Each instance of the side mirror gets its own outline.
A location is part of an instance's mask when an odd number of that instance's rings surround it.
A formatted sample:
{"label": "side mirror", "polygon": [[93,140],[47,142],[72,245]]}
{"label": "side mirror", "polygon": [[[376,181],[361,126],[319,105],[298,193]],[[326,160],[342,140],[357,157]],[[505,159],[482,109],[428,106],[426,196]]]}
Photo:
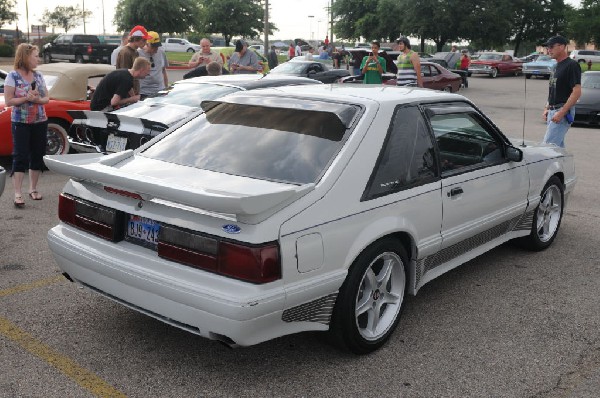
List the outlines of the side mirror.
{"label": "side mirror", "polygon": [[508,146],[506,151],[507,159],[510,161],[517,162],[521,162],[523,159],[523,154],[522,150],[519,149],[512,146]]}

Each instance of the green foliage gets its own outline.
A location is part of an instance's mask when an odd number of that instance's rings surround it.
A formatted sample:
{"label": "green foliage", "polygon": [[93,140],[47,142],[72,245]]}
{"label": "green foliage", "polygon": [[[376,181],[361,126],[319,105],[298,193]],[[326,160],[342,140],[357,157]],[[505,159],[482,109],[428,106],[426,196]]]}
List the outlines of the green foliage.
{"label": "green foliage", "polygon": [[45,9],[42,15],[41,22],[46,25],[54,27],[59,27],[64,29],[65,33],[83,23],[84,18],[89,18],[92,14],[92,12],[88,10],[83,10],[78,6],[58,6],[52,11]]}
{"label": "green foliage", "polygon": [[[264,10],[261,0],[202,0],[201,19],[195,30],[217,34],[221,34],[225,37],[226,46],[228,46],[233,36],[239,36],[251,38],[257,37],[263,32],[264,26]],[[272,34],[276,27],[270,23],[269,26],[269,34]]]}
{"label": "green foliage", "polygon": [[2,44],[0,44],[0,57],[13,57],[15,51],[13,46],[6,43]]}
{"label": "green foliage", "polygon": [[16,4],[16,0],[0,0],[0,28],[7,23],[11,23],[18,19],[18,14],[14,10]]}
{"label": "green foliage", "polygon": [[136,25],[142,25],[148,30],[155,31],[159,33],[185,33],[191,30],[191,28],[198,25],[200,13],[200,2],[195,0],[119,0],[116,10],[113,22],[120,31],[128,31]]}
{"label": "green foliage", "polygon": [[597,46],[600,45],[600,0],[581,0],[581,8],[577,10],[572,10],[570,14],[568,30],[572,38],[580,45],[587,43],[593,43]]}

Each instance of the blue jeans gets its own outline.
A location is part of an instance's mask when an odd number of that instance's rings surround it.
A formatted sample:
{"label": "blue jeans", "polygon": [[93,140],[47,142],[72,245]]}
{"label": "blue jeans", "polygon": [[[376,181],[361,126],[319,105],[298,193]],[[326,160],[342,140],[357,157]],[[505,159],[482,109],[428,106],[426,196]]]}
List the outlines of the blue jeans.
{"label": "blue jeans", "polygon": [[12,175],[15,172],[25,172],[28,167],[31,170],[42,170],[44,165],[43,160],[46,151],[47,139],[47,133],[48,121],[37,123],[12,123],[13,153]]}
{"label": "blue jeans", "polygon": [[[551,120],[553,116],[558,110],[556,110],[549,110],[547,114],[547,128],[546,133],[543,140],[543,143],[552,143],[560,147],[565,147],[564,143],[564,139],[568,130],[571,124],[564,118],[558,123],[552,122]],[[575,116],[575,107],[571,107],[569,111],[570,115],[574,118]]]}

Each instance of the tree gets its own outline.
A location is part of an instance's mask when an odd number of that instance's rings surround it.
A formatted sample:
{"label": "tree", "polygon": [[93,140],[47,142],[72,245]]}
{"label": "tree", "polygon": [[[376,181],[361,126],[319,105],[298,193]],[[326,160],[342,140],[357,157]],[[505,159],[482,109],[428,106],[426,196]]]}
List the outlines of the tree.
{"label": "tree", "polygon": [[74,28],[82,24],[84,18],[88,18],[93,14],[88,10],[83,11],[78,5],[76,6],[57,6],[53,11],[45,10],[42,15],[41,22],[46,25],[54,27],[59,27],[64,29],[65,33]]}
{"label": "tree", "polygon": [[128,31],[136,25],[143,25],[146,29],[162,33],[184,33],[190,31],[192,27],[198,25],[200,14],[200,5],[199,0],[119,0],[116,9],[115,16],[113,21],[119,30],[124,31]]}
{"label": "tree", "polygon": [[333,5],[333,12],[335,20],[335,25],[334,30],[337,37],[347,39],[357,39],[364,38],[369,41],[374,40],[394,40],[399,36],[400,32],[398,19],[398,15],[401,15],[399,4],[396,0],[337,0]]}
{"label": "tree", "polygon": [[582,0],[580,9],[576,10],[571,10],[569,14],[568,31],[572,37],[580,46],[589,43],[600,44],[600,0]]}
{"label": "tree", "polygon": [[0,29],[4,24],[13,22],[18,19],[18,14],[13,11],[17,0],[0,0]]}
{"label": "tree", "polygon": [[[263,20],[264,16],[264,10],[260,0],[202,0],[201,18],[200,23],[196,26],[197,30],[212,33],[219,33],[223,35],[227,46],[228,46],[233,36],[238,36],[254,38],[258,36],[263,32],[264,24]],[[277,29],[274,24],[269,23],[269,34],[272,34]]]}

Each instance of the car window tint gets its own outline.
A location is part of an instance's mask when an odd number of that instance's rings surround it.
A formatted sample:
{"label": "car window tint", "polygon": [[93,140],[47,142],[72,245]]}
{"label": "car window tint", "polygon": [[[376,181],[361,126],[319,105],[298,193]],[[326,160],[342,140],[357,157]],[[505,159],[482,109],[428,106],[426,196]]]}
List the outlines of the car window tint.
{"label": "car window tint", "polygon": [[421,68],[422,76],[426,77],[430,77],[431,75],[431,71],[429,66],[427,65],[421,65]]}
{"label": "car window tint", "polygon": [[437,166],[435,160],[434,144],[426,123],[418,107],[400,107],[395,112],[389,131],[364,195],[363,200],[371,199],[437,180]]}
{"label": "car window tint", "polygon": [[205,100],[212,100],[234,92],[240,91],[240,88],[223,85],[208,84],[178,83],[174,85],[173,89],[169,91],[166,95],[146,99],[146,103],[151,103],[173,104],[184,105],[194,107],[200,107],[201,102]]}
{"label": "car window tint", "polygon": [[432,66],[431,67],[431,76],[435,76],[439,74],[439,72],[437,68]]}
{"label": "car window tint", "polygon": [[345,141],[346,127],[335,114],[329,112],[226,103],[218,103],[201,115],[165,137],[143,152],[145,156],[182,165],[234,175],[300,184],[315,182],[325,170]]}
{"label": "car window tint", "polygon": [[454,173],[458,170],[474,167],[480,167],[503,160],[502,146],[475,116],[474,113],[461,113],[457,114],[450,114],[434,115],[430,119],[440,154],[442,173]]}

